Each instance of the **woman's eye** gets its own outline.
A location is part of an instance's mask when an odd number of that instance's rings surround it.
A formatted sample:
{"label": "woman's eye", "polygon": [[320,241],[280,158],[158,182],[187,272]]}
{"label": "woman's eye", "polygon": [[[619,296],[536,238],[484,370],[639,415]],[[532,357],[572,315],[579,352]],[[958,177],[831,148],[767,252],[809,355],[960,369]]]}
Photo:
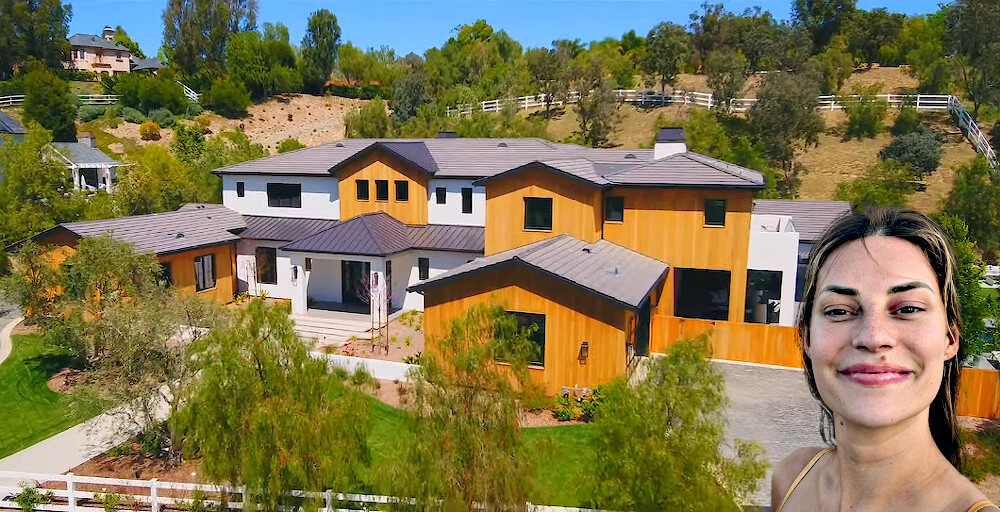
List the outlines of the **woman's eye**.
{"label": "woman's eye", "polygon": [[923,311],[923,309],[917,306],[907,305],[897,308],[894,312],[898,314],[908,315]]}
{"label": "woman's eye", "polygon": [[829,308],[824,312],[827,317],[838,318],[846,317],[852,313],[846,308]]}

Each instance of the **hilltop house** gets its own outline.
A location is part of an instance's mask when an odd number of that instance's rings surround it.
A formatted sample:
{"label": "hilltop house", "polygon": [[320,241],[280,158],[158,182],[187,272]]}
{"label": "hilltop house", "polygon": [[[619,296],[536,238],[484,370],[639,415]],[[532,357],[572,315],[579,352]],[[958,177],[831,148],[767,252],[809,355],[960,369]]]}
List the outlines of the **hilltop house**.
{"label": "hilltop house", "polygon": [[[215,293],[223,301],[238,292],[288,299],[299,324],[324,311],[369,311],[384,282],[388,310],[423,309],[425,334],[430,343],[443,334],[446,324],[471,304],[495,299],[525,323],[539,325],[534,340],[542,350],[531,371],[549,392],[598,385],[630,370],[642,356],[664,351],[673,340],[713,328],[719,357],[748,350],[733,357],[794,365],[798,360],[793,331],[800,246],[816,238],[796,228],[821,229],[841,213],[841,203],[815,204],[811,210],[794,201],[753,201],[754,193],[764,187],[764,178],[757,172],[687,151],[681,129],[663,129],[653,150],[596,149],[529,138],[351,139],[272,156],[215,170],[222,180],[223,206],[196,206],[216,218],[171,217],[185,212],[62,226],[80,236],[111,231],[114,237],[125,235],[113,222],[126,222],[138,234],[144,225],[165,236],[195,228],[211,229],[215,240],[234,244],[230,265],[235,287]],[[197,269],[198,263],[185,258],[183,265]]]}
{"label": "hilltop house", "polygon": [[148,71],[155,72],[165,66],[156,58],[142,59],[134,56],[129,49],[114,41],[115,31],[109,26],[104,26],[101,36],[88,34],[75,34],[69,38],[71,47],[70,60],[62,64],[66,69],[76,71],[90,71],[95,73],[112,75],[140,71]]}

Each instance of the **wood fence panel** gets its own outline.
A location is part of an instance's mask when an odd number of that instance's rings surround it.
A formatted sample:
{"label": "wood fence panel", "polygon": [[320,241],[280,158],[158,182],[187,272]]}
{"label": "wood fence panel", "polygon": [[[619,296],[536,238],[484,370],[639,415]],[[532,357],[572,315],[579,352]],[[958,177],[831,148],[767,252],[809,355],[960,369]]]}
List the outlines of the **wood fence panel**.
{"label": "wood fence panel", "polygon": [[959,383],[959,389],[956,406],[956,410],[959,415],[989,418],[1000,418],[1000,372],[993,370],[969,368],[962,368]]}
{"label": "wood fence panel", "polygon": [[681,318],[663,315],[654,315],[652,322],[652,351],[663,351],[677,340],[693,337],[711,329],[713,333],[711,338],[712,358],[800,368],[802,364],[796,329],[786,326],[717,321]]}

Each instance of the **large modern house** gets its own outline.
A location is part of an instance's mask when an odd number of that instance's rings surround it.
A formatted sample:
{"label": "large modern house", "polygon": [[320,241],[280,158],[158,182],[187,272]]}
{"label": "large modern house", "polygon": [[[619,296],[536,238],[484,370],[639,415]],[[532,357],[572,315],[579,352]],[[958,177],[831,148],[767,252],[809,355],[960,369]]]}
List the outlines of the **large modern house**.
{"label": "large modern house", "polygon": [[[383,297],[388,310],[423,309],[427,343],[441,336],[449,321],[476,302],[497,301],[525,323],[538,325],[534,340],[541,350],[532,371],[549,392],[594,386],[628,372],[642,356],[664,351],[677,338],[714,329],[716,348],[725,352],[728,341],[752,337],[770,361],[775,355],[796,360],[799,354],[787,354],[796,308],[796,285],[801,248],[849,206],[835,202],[753,201],[765,180],[757,172],[687,151],[682,129],[663,129],[652,150],[597,149],[530,138],[462,139],[446,133],[431,139],[349,139],[217,169],[223,185],[223,206],[193,206],[201,215],[190,216],[188,207],[173,213],[62,226],[78,236],[107,232],[116,237],[148,230],[168,238],[197,228],[212,232],[211,241],[171,251],[175,255],[235,243],[231,262],[216,250],[213,275],[228,266],[236,278],[235,289],[211,292],[221,301],[238,292],[288,299],[298,322],[326,311],[369,311],[374,298]],[[186,264],[197,282],[199,263],[186,257],[171,272]],[[134,241],[137,248],[163,253]]]}

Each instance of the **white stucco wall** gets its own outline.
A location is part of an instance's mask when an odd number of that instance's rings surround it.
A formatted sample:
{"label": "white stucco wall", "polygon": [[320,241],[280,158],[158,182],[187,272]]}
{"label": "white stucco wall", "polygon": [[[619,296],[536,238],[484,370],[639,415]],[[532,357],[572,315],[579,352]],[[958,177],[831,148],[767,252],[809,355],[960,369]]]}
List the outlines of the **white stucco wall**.
{"label": "white stucco wall", "polygon": [[[339,197],[338,180],[334,177],[276,176],[223,175],[223,205],[242,214],[281,217],[319,218],[339,220]],[[268,208],[267,195],[267,186],[268,182],[275,183],[301,184],[302,195],[300,208]],[[236,182],[245,182],[245,193],[243,198],[237,197]]]}
{"label": "white stucco wall", "polygon": [[[429,278],[434,277],[476,258],[481,257],[481,254],[451,252],[443,251],[423,251],[415,250],[404,253],[393,258],[393,297],[405,297],[400,307],[405,310],[413,309],[422,311],[424,307],[424,298],[422,294],[414,292],[406,293],[406,288],[420,282],[419,275],[418,258],[425,257],[429,259]],[[399,301],[394,301],[399,306]]]}
{"label": "white stucco wall", "polygon": [[766,270],[782,272],[780,301],[779,325],[790,326],[794,325],[796,312],[795,291],[799,238],[799,233],[795,232],[789,216],[752,215],[748,260],[747,264],[748,270]]}
{"label": "white stucco wall", "polygon": [[291,299],[295,293],[295,289],[291,283],[291,256],[280,249],[276,251],[277,285],[256,283],[256,262],[255,251],[257,247],[271,247],[278,248],[288,242],[249,240],[245,239],[239,241],[237,245],[237,264],[238,292],[248,292],[252,295],[259,295],[261,291],[266,292],[269,297]]}
{"label": "white stucco wall", "polygon": [[[484,187],[472,187],[473,180],[441,179],[431,179],[428,188],[429,195],[428,200],[428,224],[485,226],[485,216],[486,196]],[[462,213],[462,203],[461,188],[473,188],[472,203],[472,213],[466,214]],[[447,191],[445,204],[437,204],[436,191],[437,187],[444,187]]]}

